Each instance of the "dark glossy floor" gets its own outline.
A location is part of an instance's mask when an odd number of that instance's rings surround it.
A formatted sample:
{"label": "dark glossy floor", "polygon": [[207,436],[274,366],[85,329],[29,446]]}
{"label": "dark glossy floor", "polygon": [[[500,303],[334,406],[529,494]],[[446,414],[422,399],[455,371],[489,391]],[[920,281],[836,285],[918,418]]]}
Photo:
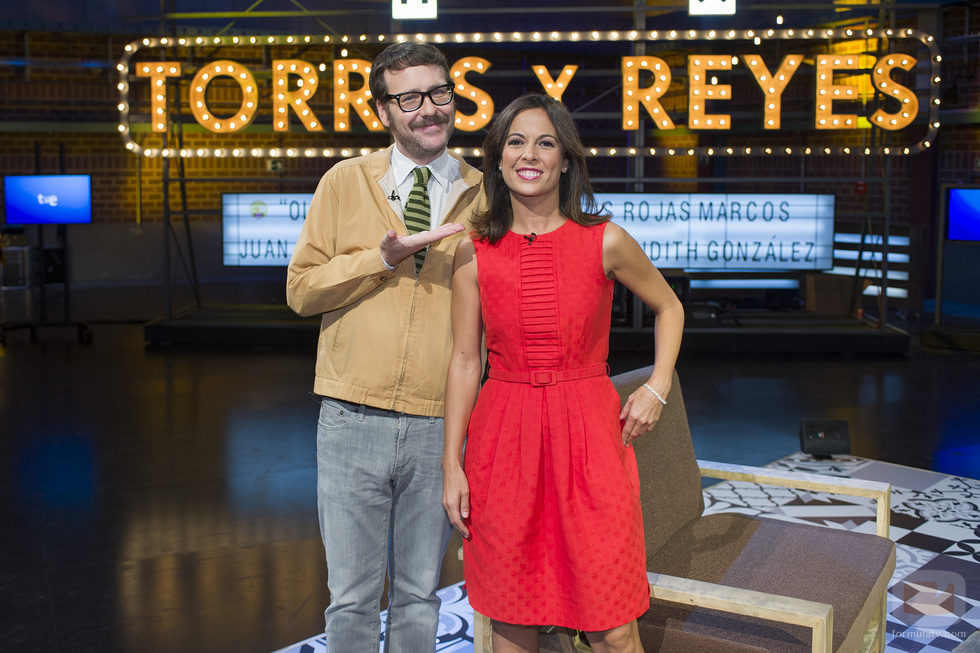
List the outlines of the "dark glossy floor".
{"label": "dark glossy floor", "polygon": [[[319,632],[326,600],[325,571],[314,508],[314,431],[317,406],[307,393],[312,383],[313,350],[175,347],[148,351],[139,324],[95,324],[92,345],[79,345],[72,330],[43,331],[34,345],[22,334],[11,334],[0,358],[0,651],[273,651]],[[679,365],[699,458],[761,464],[799,450],[798,425],[805,416],[848,420],[854,455],[980,478],[980,354],[913,348],[909,356],[753,356],[683,355]],[[459,580],[459,565],[448,555],[444,578],[447,584]],[[645,365],[649,361],[626,356],[614,361],[616,368]]]}

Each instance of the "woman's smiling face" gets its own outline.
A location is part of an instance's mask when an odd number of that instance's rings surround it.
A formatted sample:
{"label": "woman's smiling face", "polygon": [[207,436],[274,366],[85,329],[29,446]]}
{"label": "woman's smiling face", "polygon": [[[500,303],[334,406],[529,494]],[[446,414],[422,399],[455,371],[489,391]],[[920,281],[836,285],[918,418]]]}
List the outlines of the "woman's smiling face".
{"label": "woman's smiling face", "polygon": [[534,108],[517,113],[512,122],[502,150],[500,166],[504,181],[513,195],[525,197],[540,197],[554,194],[557,203],[560,175],[567,170],[568,165],[551,121],[544,109]]}

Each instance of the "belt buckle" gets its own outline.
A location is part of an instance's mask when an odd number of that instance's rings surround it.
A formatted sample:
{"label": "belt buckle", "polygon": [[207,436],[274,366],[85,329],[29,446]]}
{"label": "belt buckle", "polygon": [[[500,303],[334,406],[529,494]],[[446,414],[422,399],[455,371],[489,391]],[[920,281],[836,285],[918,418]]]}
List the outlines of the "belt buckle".
{"label": "belt buckle", "polygon": [[557,374],[555,370],[537,370],[531,371],[530,378],[530,384],[537,387],[555,385],[557,382]]}

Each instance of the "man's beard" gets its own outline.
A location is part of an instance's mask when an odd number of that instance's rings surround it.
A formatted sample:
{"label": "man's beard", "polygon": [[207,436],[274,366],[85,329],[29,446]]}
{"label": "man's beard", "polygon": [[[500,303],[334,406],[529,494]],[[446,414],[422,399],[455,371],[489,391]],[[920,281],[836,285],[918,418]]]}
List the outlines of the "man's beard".
{"label": "man's beard", "polygon": [[[440,114],[427,117],[405,127],[405,131],[398,140],[401,144],[403,151],[412,156],[421,158],[441,153],[447,146],[454,129],[453,117]],[[418,134],[417,131],[435,125],[449,127],[445,129],[445,139],[436,146],[431,145],[428,135]]]}

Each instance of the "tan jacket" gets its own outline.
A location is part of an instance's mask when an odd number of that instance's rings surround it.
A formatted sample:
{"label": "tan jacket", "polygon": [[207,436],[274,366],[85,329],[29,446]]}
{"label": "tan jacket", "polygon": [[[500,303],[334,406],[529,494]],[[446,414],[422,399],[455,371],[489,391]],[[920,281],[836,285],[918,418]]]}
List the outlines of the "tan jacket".
{"label": "tan jacket", "polygon": [[288,305],[302,317],[322,313],[313,392],[323,396],[416,415],[437,416],[443,415],[445,384],[451,346],[450,285],[455,247],[464,234],[471,230],[470,217],[482,200],[480,189],[481,173],[459,157],[461,179],[452,184],[446,204],[449,209],[445,222],[465,223],[467,229],[430,247],[417,282],[411,255],[392,272],[387,271],[380,256],[380,241],[388,228],[407,236],[400,201],[389,199],[397,185],[390,172],[390,149],[338,163],[325,173],[318,185],[288,268],[286,293]]}

